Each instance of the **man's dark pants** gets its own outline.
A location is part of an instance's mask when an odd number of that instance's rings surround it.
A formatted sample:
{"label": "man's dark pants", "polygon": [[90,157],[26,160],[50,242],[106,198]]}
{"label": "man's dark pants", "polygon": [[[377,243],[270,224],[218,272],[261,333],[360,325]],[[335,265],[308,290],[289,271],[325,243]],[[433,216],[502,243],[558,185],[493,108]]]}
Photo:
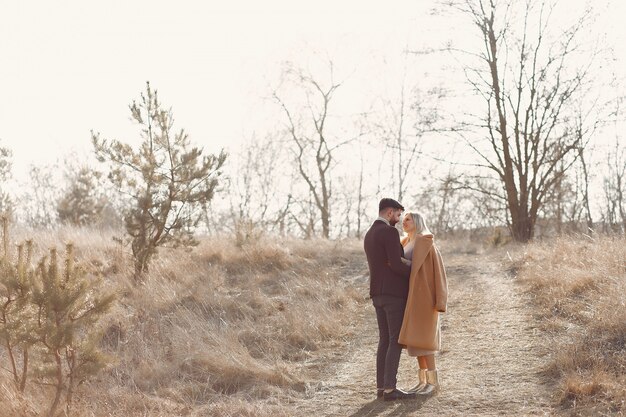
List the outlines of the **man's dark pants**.
{"label": "man's dark pants", "polygon": [[396,388],[398,367],[402,349],[398,343],[398,339],[402,324],[406,303],[406,299],[388,295],[373,296],[372,299],[376,312],[379,331],[379,341],[377,353],[377,389],[389,389]]}

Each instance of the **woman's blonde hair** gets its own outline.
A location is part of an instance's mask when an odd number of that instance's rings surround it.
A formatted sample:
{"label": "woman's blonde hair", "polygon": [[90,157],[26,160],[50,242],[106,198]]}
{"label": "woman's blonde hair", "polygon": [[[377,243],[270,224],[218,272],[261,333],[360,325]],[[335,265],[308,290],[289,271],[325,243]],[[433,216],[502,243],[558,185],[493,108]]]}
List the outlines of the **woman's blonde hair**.
{"label": "woman's blonde hair", "polygon": [[410,215],[415,225],[415,230],[414,234],[417,235],[432,234],[425,222],[424,218],[419,212],[413,211],[409,211],[405,213]]}

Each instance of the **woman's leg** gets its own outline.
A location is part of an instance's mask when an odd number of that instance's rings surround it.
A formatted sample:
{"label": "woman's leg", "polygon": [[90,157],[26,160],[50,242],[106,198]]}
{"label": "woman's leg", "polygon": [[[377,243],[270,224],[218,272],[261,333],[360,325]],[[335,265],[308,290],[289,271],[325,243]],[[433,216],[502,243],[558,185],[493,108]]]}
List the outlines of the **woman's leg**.
{"label": "woman's leg", "polygon": [[418,356],[417,358],[420,370],[421,369],[429,369],[428,366],[426,359],[426,356]]}
{"label": "woman's leg", "polygon": [[438,390],[439,386],[436,365],[435,358],[435,354],[431,355],[426,355],[419,358],[420,362],[420,366],[423,363],[426,370],[426,385],[420,390],[419,395],[429,395],[433,394]]}
{"label": "woman's leg", "polygon": [[409,392],[418,392],[423,389],[426,385],[426,364],[421,356],[417,356],[418,370],[418,381],[416,385],[409,389]]}
{"label": "woman's leg", "polygon": [[435,355],[434,354],[430,355],[427,355],[419,358],[423,360],[424,364],[426,365],[421,368],[425,368],[429,370],[435,370],[436,368]]}

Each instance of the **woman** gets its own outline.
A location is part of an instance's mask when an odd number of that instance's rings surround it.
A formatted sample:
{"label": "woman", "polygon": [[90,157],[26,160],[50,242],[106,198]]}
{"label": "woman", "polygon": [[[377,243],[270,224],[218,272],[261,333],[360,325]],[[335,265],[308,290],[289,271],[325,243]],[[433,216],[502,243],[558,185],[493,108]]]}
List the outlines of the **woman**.
{"label": "woman", "polygon": [[423,218],[418,212],[407,212],[403,220],[403,228],[407,235],[402,241],[407,262],[411,264],[411,271],[408,297],[398,344],[406,346],[409,355],[417,357],[419,368],[419,383],[411,390],[421,395],[428,395],[433,393],[439,388],[435,358],[435,353],[440,350],[441,342],[439,312],[445,312],[447,307],[447,283],[445,270],[440,253],[434,243],[432,234],[427,227]]}

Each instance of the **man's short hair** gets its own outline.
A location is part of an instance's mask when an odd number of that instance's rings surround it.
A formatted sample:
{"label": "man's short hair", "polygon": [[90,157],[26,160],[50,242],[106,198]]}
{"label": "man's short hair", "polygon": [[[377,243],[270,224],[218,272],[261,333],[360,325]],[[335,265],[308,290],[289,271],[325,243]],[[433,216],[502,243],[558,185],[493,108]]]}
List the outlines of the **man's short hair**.
{"label": "man's short hair", "polygon": [[379,212],[381,212],[385,209],[388,208],[401,209],[402,211],[406,210],[404,208],[400,203],[393,199],[389,198],[384,198],[380,200],[379,205]]}

